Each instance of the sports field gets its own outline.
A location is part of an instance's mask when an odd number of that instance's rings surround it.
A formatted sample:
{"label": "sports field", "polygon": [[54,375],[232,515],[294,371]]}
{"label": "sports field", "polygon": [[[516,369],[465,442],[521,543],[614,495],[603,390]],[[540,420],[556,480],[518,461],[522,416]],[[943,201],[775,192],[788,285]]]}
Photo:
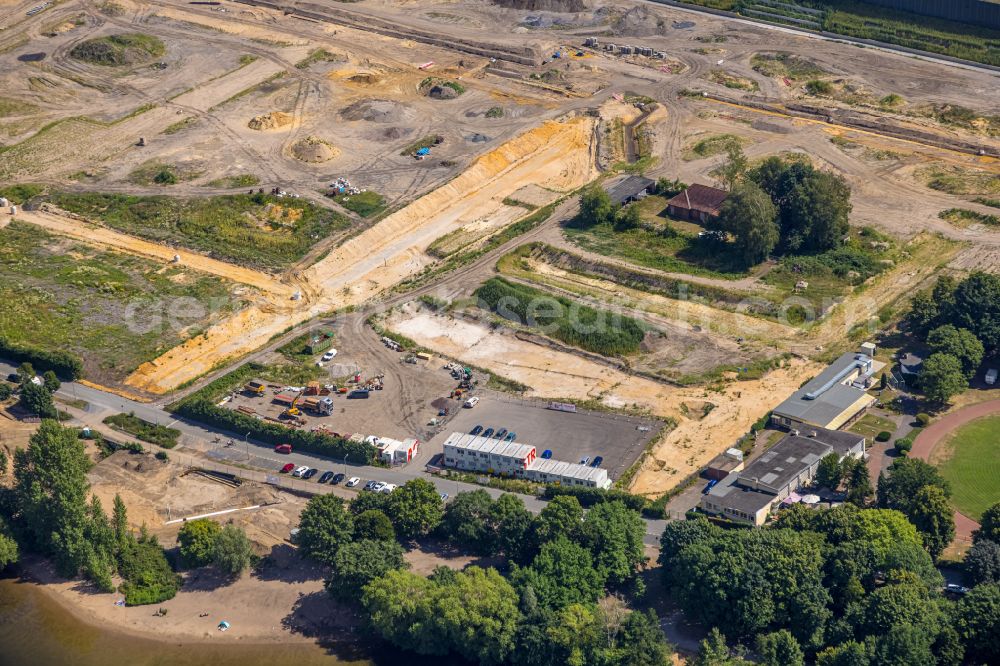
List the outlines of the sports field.
{"label": "sports field", "polygon": [[1000,502],[1000,415],[980,418],[961,427],[944,443],[940,456],[934,455],[940,461],[938,465],[943,476],[950,482],[953,492],[952,502],[960,512],[978,521],[983,511],[994,503]]}

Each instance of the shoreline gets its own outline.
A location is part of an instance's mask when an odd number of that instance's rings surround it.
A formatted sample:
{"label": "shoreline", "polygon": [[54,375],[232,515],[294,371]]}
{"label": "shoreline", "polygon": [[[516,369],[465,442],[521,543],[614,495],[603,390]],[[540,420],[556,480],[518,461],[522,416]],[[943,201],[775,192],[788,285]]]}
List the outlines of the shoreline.
{"label": "shoreline", "polygon": [[[275,580],[263,581],[249,574],[223,588],[181,589],[175,598],[158,604],[128,607],[113,605],[122,595],[117,592],[104,593],[94,590],[90,584],[80,579],[67,580],[56,576],[47,560],[34,557],[21,563],[16,575],[8,580],[17,585],[28,585],[87,627],[110,633],[117,633],[138,639],[173,645],[255,645],[304,647],[313,646],[320,650],[324,641],[333,641],[344,646],[365,647],[356,634],[357,624],[343,608],[333,608],[334,602],[327,599],[320,580],[294,584]],[[244,608],[227,615],[212,611],[209,607],[243,600]],[[275,595],[273,590],[259,590],[262,584],[272,586],[276,583],[286,588]],[[227,632],[217,631],[217,625],[223,618],[232,624]],[[333,623],[318,614],[328,609],[337,621]],[[160,607],[168,613],[162,617],[155,614]],[[205,596],[217,597],[218,602],[206,601]],[[316,599],[315,586],[324,598]],[[309,609],[302,611],[304,600],[308,601]]]}

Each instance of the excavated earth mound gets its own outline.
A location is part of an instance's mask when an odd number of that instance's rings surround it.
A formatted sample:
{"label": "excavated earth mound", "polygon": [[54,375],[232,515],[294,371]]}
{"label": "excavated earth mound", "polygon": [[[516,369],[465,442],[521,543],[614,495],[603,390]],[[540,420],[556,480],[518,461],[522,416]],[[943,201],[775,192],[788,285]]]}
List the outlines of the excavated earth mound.
{"label": "excavated earth mound", "polygon": [[297,141],[292,145],[291,150],[292,155],[298,160],[309,163],[319,163],[327,161],[337,156],[340,151],[326,141],[311,135]]}
{"label": "excavated earth mound", "polygon": [[291,124],[293,120],[293,115],[282,112],[275,111],[264,115],[256,116],[248,122],[248,127],[255,130],[266,130],[279,129]]}
{"label": "excavated earth mound", "polygon": [[395,123],[402,122],[412,119],[415,115],[414,109],[402,103],[389,100],[368,99],[356,102],[341,110],[340,115],[346,120],[361,120],[380,123]]}

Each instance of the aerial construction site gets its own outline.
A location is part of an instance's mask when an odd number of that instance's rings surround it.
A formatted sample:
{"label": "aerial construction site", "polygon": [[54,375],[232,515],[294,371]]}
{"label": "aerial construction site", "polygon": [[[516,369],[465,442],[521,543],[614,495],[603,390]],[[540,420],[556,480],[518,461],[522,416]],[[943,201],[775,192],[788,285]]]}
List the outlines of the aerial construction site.
{"label": "aerial construction site", "polygon": [[[340,434],[364,431],[438,442],[455,411],[431,405],[452,389],[442,365],[471,366],[498,400],[554,401],[615,418],[640,418],[645,436],[618,453],[611,435],[602,446],[621,458],[610,475],[623,489],[652,499],[670,490],[743,438],[765,414],[833,358],[900,317],[906,299],[939,276],[995,269],[1000,250],[996,203],[1000,193],[1000,107],[994,70],[829,40],[647,3],[521,3],[185,1],[74,0],[41,6],[4,0],[0,37],[0,297],[0,332],[9,343],[69,352],[82,360],[82,379],[94,389],[159,408],[177,403],[250,363],[271,370],[262,380],[278,389],[317,381],[335,388],[354,375],[387,377],[365,412],[334,411],[329,426]],[[672,213],[685,184],[725,191],[725,166],[736,145],[750,169],[772,156],[840,174],[851,190],[847,264],[771,257],[744,267],[708,245],[715,238],[689,192],[684,214]],[[616,347],[505,315],[489,293],[519,293],[622,318],[639,333]],[[580,193],[595,185],[637,209],[631,228],[579,225]],[[331,329],[338,356],[327,364],[296,346],[322,328]],[[556,421],[533,432],[539,450],[562,428]]]}

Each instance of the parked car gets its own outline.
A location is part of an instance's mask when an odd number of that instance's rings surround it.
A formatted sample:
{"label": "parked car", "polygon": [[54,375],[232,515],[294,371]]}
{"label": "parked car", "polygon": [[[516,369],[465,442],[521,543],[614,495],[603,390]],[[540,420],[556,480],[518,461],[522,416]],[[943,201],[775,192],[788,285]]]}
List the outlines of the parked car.
{"label": "parked car", "polygon": [[280,469],[281,473],[289,473],[293,470],[295,469],[295,465],[292,463],[287,463]]}
{"label": "parked car", "polygon": [[378,481],[380,482],[375,482],[371,489],[373,491],[377,493],[381,492],[388,484],[385,482]]}
{"label": "parked car", "polygon": [[482,434],[482,436],[486,438],[490,438],[493,434],[495,430],[491,427],[485,430]]}
{"label": "parked car", "polygon": [[516,439],[516,433],[512,431],[509,431],[503,441],[512,442]]}
{"label": "parked car", "polygon": [[334,475],[332,471],[327,471],[322,474],[318,480],[318,483],[324,484],[329,482],[333,477]]}
{"label": "parked car", "polygon": [[367,399],[370,395],[370,391],[366,389],[356,389],[349,392],[347,396],[348,399]]}
{"label": "parked car", "polygon": [[20,382],[20,379],[17,373],[9,373],[6,378],[8,382],[14,383],[16,384]]}
{"label": "parked car", "polygon": [[387,483],[382,486],[382,487],[378,492],[385,494],[389,494],[393,492],[397,488],[397,484]]}
{"label": "parked car", "polygon": [[330,480],[331,485],[336,485],[342,482],[345,478],[345,474],[341,473],[338,473],[333,476],[331,482]]}
{"label": "parked car", "polygon": [[591,464],[592,467],[598,467],[602,464],[603,460],[603,456],[599,456],[595,457]]}
{"label": "parked car", "polygon": [[967,594],[970,590],[969,588],[958,584],[950,583],[945,586],[945,592],[955,594],[962,595]]}
{"label": "parked car", "polygon": [[988,385],[994,385],[998,378],[998,370],[993,368],[987,370],[985,374],[985,383]]}
{"label": "parked car", "polygon": [[580,462],[581,465],[585,465],[589,463],[590,459],[589,456],[581,459]]}
{"label": "parked car", "polygon": [[292,446],[289,444],[279,444],[275,446],[274,450],[276,453],[287,454],[292,453]]}
{"label": "parked car", "polygon": [[303,473],[302,478],[306,479],[310,479],[318,473],[318,469],[314,468],[310,468],[305,472]]}
{"label": "parked car", "polygon": [[449,497],[448,493],[442,493],[441,492],[440,497],[443,503],[449,499]]}
{"label": "parked car", "polygon": [[378,482],[374,480],[370,480],[364,485],[364,490],[370,491],[374,490],[375,487]]}
{"label": "parked car", "polygon": [[333,359],[337,355],[338,351],[335,349],[331,349],[325,353],[321,358],[322,361],[327,362]]}
{"label": "parked car", "polygon": [[357,477],[351,477],[347,482],[345,485],[348,487],[354,487],[358,485],[361,481],[361,479]]}
{"label": "parked car", "polygon": [[546,449],[541,455],[542,460],[543,459],[551,459],[551,458],[553,454],[552,450]]}
{"label": "parked car", "polygon": [[473,396],[466,400],[463,406],[466,408],[474,408],[479,402],[481,398]]}
{"label": "parked car", "polygon": [[703,489],[702,494],[707,494],[717,485],[718,481],[717,479],[711,479],[708,483]]}
{"label": "parked car", "polygon": [[310,468],[307,466],[301,466],[292,471],[292,476],[297,477],[303,477],[304,474],[309,471]]}
{"label": "parked car", "polygon": [[494,438],[499,439],[503,439],[506,435],[508,431],[504,428],[499,429],[494,435]]}
{"label": "parked car", "polygon": [[481,425],[476,425],[470,432],[471,435],[478,435],[483,431],[484,427]]}

